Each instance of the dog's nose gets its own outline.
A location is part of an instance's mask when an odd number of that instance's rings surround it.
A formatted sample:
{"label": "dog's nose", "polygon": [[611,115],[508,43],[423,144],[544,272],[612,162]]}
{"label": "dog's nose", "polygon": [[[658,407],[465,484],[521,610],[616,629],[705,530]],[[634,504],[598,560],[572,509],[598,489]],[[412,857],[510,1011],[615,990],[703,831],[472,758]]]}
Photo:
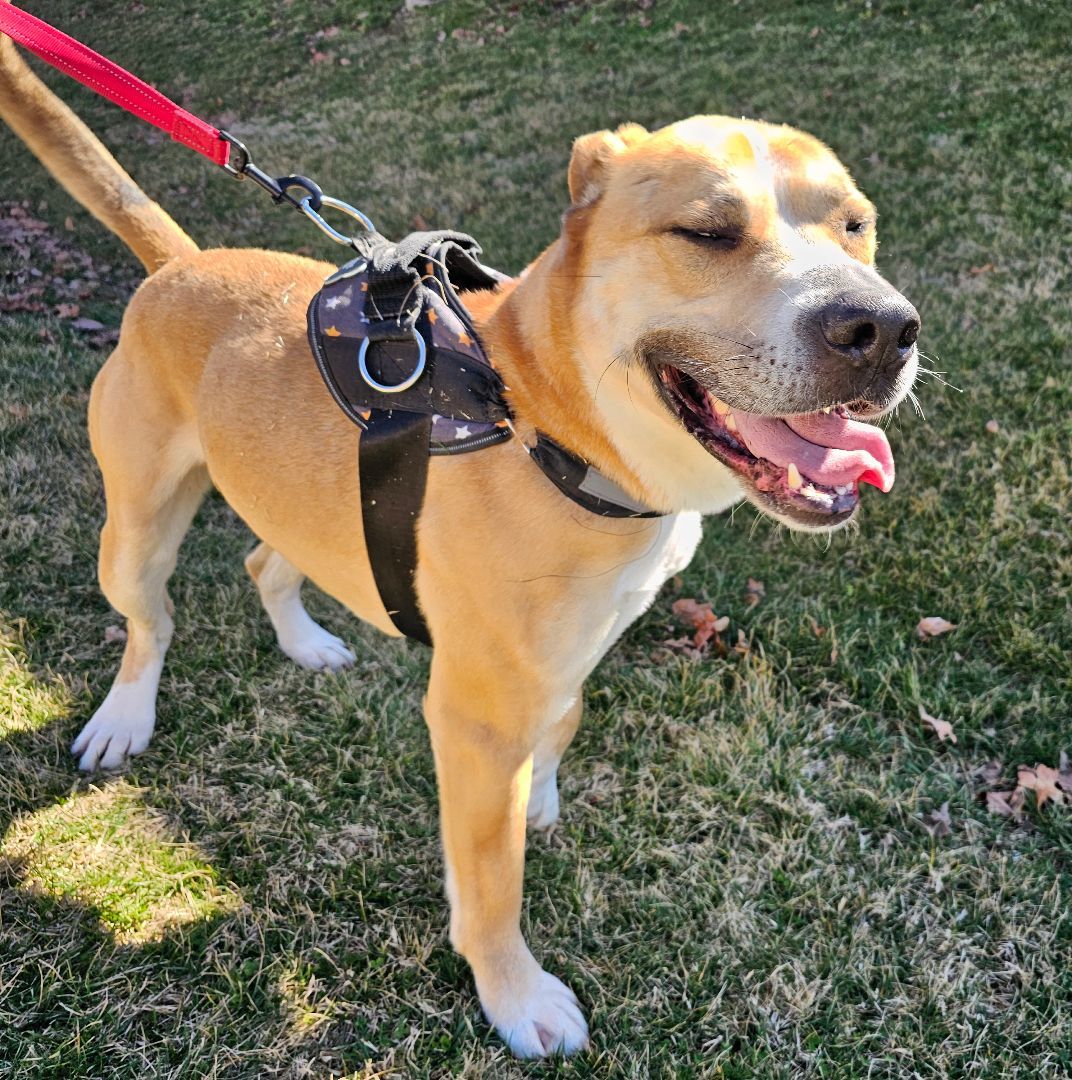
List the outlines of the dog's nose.
{"label": "dog's nose", "polygon": [[919,312],[900,295],[866,294],[844,294],[820,309],[818,318],[822,336],[831,350],[846,357],[855,368],[869,367],[892,376],[905,365],[920,328]]}

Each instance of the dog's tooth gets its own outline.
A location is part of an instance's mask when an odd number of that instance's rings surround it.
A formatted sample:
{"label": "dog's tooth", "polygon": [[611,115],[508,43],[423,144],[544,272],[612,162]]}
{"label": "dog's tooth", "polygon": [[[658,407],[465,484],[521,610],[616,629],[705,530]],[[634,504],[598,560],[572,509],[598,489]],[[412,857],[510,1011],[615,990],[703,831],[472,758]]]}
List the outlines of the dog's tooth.
{"label": "dog's tooth", "polygon": [[732,412],[727,412],[724,418],[724,422],[728,430],[735,432],[739,429]]}
{"label": "dog's tooth", "polygon": [[847,495],[852,493],[853,489],[853,484],[837,485],[835,488],[836,493],[840,495]]}
{"label": "dog's tooth", "polygon": [[832,410],[832,406],[824,406],[821,411],[825,414],[829,415]]}
{"label": "dog's tooth", "polygon": [[809,483],[801,488],[801,494],[808,497],[814,497],[819,494],[812,484]]}
{"label": "dog's tooth", "polygon": [[799,490],[802,486],[802,477],[795,463],[789,463],[787,470],[787,483],[789,488],[794,491]]}

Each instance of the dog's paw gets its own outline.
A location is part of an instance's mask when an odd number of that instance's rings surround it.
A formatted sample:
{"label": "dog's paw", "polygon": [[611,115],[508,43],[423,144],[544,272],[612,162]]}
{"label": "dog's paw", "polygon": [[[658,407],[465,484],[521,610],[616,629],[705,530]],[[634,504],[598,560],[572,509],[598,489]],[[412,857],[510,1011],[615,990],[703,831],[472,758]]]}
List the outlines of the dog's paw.
{"label": "dog's paw", "polygon": [[538,969],[525,993],[513,1000],[501,1000],[494,1006],[482,1001],[487,1018],[515,1055],[521,1058],[538,1058],[555,1054],[570,1055],[588,1047],[588,1027],[576,997],[564,983],[544,970]]}
{"label": "dog's paw", "polygon": [[546,777],[534,779],[530,793],[527,809],[527,823],[530,830],[548,829],[558,821],[560,808],[557,780],[557,771],[551,771]]}
{"label": "dog's paw", "polygon": [[79,758],[79,768],[84,771],[118,768],[128,756],[139,754],[148,748],[155,724],[155,709],[151,702],[147,703],[135,684],[116,684],[111,690],[105,700],[71,745],[71,753]]}
{"label": "dog's paw", "polygon": [[310,619],[300,634],[279,638],[279,644],[284,653],[300,666],[307,669],[336,671],[351,666],[357,658],[341,639],[331,634]]}

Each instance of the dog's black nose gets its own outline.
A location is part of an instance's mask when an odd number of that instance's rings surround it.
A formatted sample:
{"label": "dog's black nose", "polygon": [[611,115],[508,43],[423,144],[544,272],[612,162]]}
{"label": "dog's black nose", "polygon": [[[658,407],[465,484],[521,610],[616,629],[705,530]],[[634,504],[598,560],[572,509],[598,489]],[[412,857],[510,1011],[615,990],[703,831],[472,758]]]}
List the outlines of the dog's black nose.
{"label": "dog's black nose", "polygon": [[892,375],[903,367],[918,336],[920,321],[916,309],[898,294],[868,293],[846,293],[824,306],[817,315],[824,341],[831,350],[846,357],[855,368],[866,367]]}

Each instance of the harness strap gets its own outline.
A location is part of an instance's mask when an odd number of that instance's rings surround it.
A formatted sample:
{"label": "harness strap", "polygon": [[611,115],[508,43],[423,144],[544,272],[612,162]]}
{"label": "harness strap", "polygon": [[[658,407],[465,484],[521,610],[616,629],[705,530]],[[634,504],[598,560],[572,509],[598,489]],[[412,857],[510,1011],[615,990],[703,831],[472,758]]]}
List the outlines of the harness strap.
{"label": "harness strap", "polygon": [[202,154],[219,166],[227,166],[231,145],[221,138],[219,129],[182,108],[159,91],[108,59],[40,19],[10,4],[0,1],[0,30],[44,61],[126,110],[169,134],[172,139]]}
{"label": "harness strap", "polygon": [[429,457],[428,448],[432,422],[431,416],[408,412],[372,409],[360,438],[359,471],[364,537],[380,598],[395,626],[404,635],[430,645],[431,637],[418,605],[414,580],[417,563],[417,525],[424,497]]}

